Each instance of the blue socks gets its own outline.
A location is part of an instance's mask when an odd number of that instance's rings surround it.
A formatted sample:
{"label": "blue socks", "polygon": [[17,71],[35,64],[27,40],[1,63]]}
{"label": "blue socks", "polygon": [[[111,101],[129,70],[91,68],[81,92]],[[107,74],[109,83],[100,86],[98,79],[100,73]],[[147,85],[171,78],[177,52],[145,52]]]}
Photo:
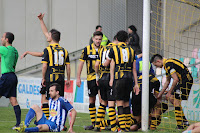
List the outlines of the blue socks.
{"label": "blue socks", "polygon": [[[31,124],[30,123],[35,116],[36,115],[35,111],[31,108],[30,108],[26,116],[25,120],[25,124],[27,127]],[[38,130],[39,132],[39,129]]]}
{"label": "blue socks", "polygon": [[25,132],[39,132],[39,128],[37,127],[33,127],[29,128],[25,128]]}
{"label": "blue socks", "polygon": [[17,106],[13,106],[16,118],[16,122],[17,120],[16,125],[17,126],[19,126],[21,121],[21,110],[19,105],[15,105]]}

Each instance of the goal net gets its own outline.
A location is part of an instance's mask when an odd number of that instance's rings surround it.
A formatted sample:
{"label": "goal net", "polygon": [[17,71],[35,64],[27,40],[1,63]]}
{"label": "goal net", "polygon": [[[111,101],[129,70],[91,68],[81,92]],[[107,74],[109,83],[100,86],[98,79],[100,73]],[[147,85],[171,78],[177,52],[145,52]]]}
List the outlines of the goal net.
{"label": "goal net", "polygon": [[[151,29],[150,52],[150,58],[153,54],[157,53],[162,55],[166,58],[175,58],[181,60],[189,69],[192,74],[194,81],[193,87],[190,92],[188,100],[183,100],[181,104],[185,116],[190,124],[200,121],[200,89],[199,84],[200,52],[200,8],[200,0],[159,0],[151,3]],[[170,129],[174,130],[177,126],[176,123],[174,107],[170,102],[165,100],[164,95],[162,101],[168,105],[169,109],[162,115],[162,119],[161,123],[158,128],[165,129]],[[163,69],[156,69],[156,74],[157,78],[161,81],[161,85],[160,90],[163,86],[165,81],[165,73]]]}

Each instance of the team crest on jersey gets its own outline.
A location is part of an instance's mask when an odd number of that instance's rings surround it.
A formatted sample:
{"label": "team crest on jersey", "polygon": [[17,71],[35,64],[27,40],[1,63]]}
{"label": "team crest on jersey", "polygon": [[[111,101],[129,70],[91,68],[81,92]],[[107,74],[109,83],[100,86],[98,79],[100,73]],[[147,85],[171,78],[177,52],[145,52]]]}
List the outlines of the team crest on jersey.
{"label": "team crest on jersey", "polygon": [[57,111],[53,109],[50,111],[50,115],[54,117],[55,116],[57,115]]}

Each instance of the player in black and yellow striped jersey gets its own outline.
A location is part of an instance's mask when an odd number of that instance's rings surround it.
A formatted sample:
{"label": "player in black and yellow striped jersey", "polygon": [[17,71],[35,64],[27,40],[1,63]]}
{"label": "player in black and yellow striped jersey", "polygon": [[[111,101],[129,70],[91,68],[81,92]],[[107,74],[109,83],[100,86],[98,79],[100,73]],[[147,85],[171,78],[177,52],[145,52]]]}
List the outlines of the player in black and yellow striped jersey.
{"label": "player in black and yellow striped jersey", "polygon": [[95,131],[100,131],[100,123],[103,119],[104,120],[107,103],[109,106],[109,117],[111,125],[111,131],[115,131],[116,129],[116,121],[115,104],[115,100],[113,96],[112,95],[112,89],[109,84],[110,78],[110,66],[105,67],[104,65],[103,67],[103,62],[104,64],[106,60],[106,56],[109,52],[109,49],[113,46],[117,45],[118,41],[116,40],[116,36],[115,36],[112,43],[110,43],[105,47],[102,48],[99,53],[99,57],[97,61],[96,62],[95,67],[95,71],[98,78],[99,75],[99,80],[97,77],[97,84],[99,87],[101,98],[103,100],[101,100],[97,115],[97,117],[95,127]]}
{"label": "player in black and yellow striped jersey", "polygon": [[114,80],[112,88],[112,94],[116,101],[118,108],[118,118],[120,127],[122,131],[129,131],[130,129],[130,124],[131,116],[129,103],[130,95],[131,90],[133,86],[133,78],[134,76],[135,86],[134,88],[138,93],[139,89],[137,79],[137,75],[135,67],[135,54],[133,49],[127,46],[125,42],[127,42],[128,37],[128,33],[125,31],[119,31],[117,34],[117,39],[119,42],[117,46],[113,46],[110,50],[105,63],[104,62],[104,66],[108,66],[110,63],[112,59],[113,59],[115,63],[114,72]]}
{"label": "player in black and yellow striped jersey", "polygon": [[[45,76],[46,84],[47,88],[49,88],[48,86],[53,83],[59,83],[61,86],[62,90],[60,94],[60,96],[64,96],[64,87],[65,69],[65,65],[70,64],[69,60],[69,56],[67,50],[62,47],[57,43],[53,43],[55,44],[51,44],[47,47],[44,50],[42,61],[43,65],[45,62],[47,65],[46,73]],[[47,99],[49,98],[48,89],[47,90]]]}
{"label": "player in black and yellow striped jersey", "polygon": [[46,88],[46,91],[43,91],[42,96],[42,97],[45,96],[45,92],[47,96],[46,99],[48,100],[44,100],[42,104],[42,109],[48,117],[49,106],[48,108],[49,90],[49,86],[53,83],[57,83],[61,85],[61,89],[60,96],[64,96],[65,72],[65,67],[66,65],[67,74],[67,78],[66,85],[69,86],[70,84],[70,65],[68,52],[64,48],[59,45],[60,37],[61,33],[58,31],[54,29],[50,30],[50,32],[48,32],[48,31],[45,24],[43,20],[44,14],[39,13],[38,17],[40,21],[41,27],[43,33],[47,39],[47,41],[49,44],[49,46],[44,49],[41,62],[43,63],[42,72],[42,84],[43,88]]}
{"label": "player in black and yellow striped jersey", "polygon": [[175,116],[177,123],[177,127],[178,129],[182,129],[189,124],[183,112],[181,105],[181,101],[183,100],[187,100],[189,96],[190,91],[193,84],[193,78],[190,73],[188,69],[180,60],[172,58],[166,59],[161,56],[162,55],[156,54],[151,58],[151,61],[155,66],[160,68],[164,67],[164,68],[166,72],[166,81],[163,88],[161,92],[159,93],[158,97],[159,99],[168,87],[170,82],[171,77],[174,80],[170,89],[166,95],[166,98],[174,105],[175,109]]}
{"label": "player in black and yellow striped jersey", "polygon": [[[99,44],[101,44],[103,33],[99,31],[97,31],[93,33],[93,42],[92,44],[85,47],[82,52],[80,59],[79,58],[80,62],[78,69],[77,75],[77,79],[76,83],[79,88],[81,84],[81,80],[80,78],[81,72],[83,68],[84,63],[86,60],[87,72],[87,83],[88,87],[89,103],[89,108],[90,116],[92,124],[91,126],[86,126],[85,128],[86,130],[90,130],[94,128],[96,115],[96,108],[95,106],[96,96],[98,93],[98,87],[96,83],[95,65],[96,61],[98,58],[100,49],[103,47]],[[100,99],[100,96],[99,97]]]}
{"label": "player in black and yellow striped jersey", "polygon": [[[159,101],[157,102],[157,100],[155,96],[157,95],[155,94],[158,94],[160,86],[160,84],[159,80],[154,76],[155,75],[150,73],[149,76],[149,113],[151,113],[151,111],[157,103],[160,107],[160,103]],[[134,118],[136,119],[138,123],[141,123],[141,110],[142,104],[141,106],[142,98],[142,74],[138,79],[138,83],[140,90],[139,94],[137,95],[134,93],[132,93],[132,109]],[[157,116],[154,117],[157,118]],[[159,113],[158,116],[160,115]],[[155,114],[154,112],[153,114]]]}

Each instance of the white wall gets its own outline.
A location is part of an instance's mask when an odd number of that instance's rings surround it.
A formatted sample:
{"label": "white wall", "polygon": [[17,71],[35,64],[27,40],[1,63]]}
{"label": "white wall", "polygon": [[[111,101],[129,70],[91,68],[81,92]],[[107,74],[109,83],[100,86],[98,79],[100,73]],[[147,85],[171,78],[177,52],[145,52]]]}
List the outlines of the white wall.
{"label": "white wall", "polygon": [[[49,30],[53,27],[61,32],[61,40],[60,44],[70,52],[72,52],[82,48],[88,45],[90,37],[95,30],[95,26],[99,23],[99,0],[0,0],[0,36],[7,31],[13,32],[15,36],[15,40],[13,46],[17,48],[19,55],[26,51],[33,51],[42,52],[44,48],[48,45],[45,38],[42,33],[37,15],[41,12],[45,14],[44,20]],[[33,65],[40,63],[41,59],[35,57],[27,56],[25,59],[19,60],[17,66],[17,71]]]}

